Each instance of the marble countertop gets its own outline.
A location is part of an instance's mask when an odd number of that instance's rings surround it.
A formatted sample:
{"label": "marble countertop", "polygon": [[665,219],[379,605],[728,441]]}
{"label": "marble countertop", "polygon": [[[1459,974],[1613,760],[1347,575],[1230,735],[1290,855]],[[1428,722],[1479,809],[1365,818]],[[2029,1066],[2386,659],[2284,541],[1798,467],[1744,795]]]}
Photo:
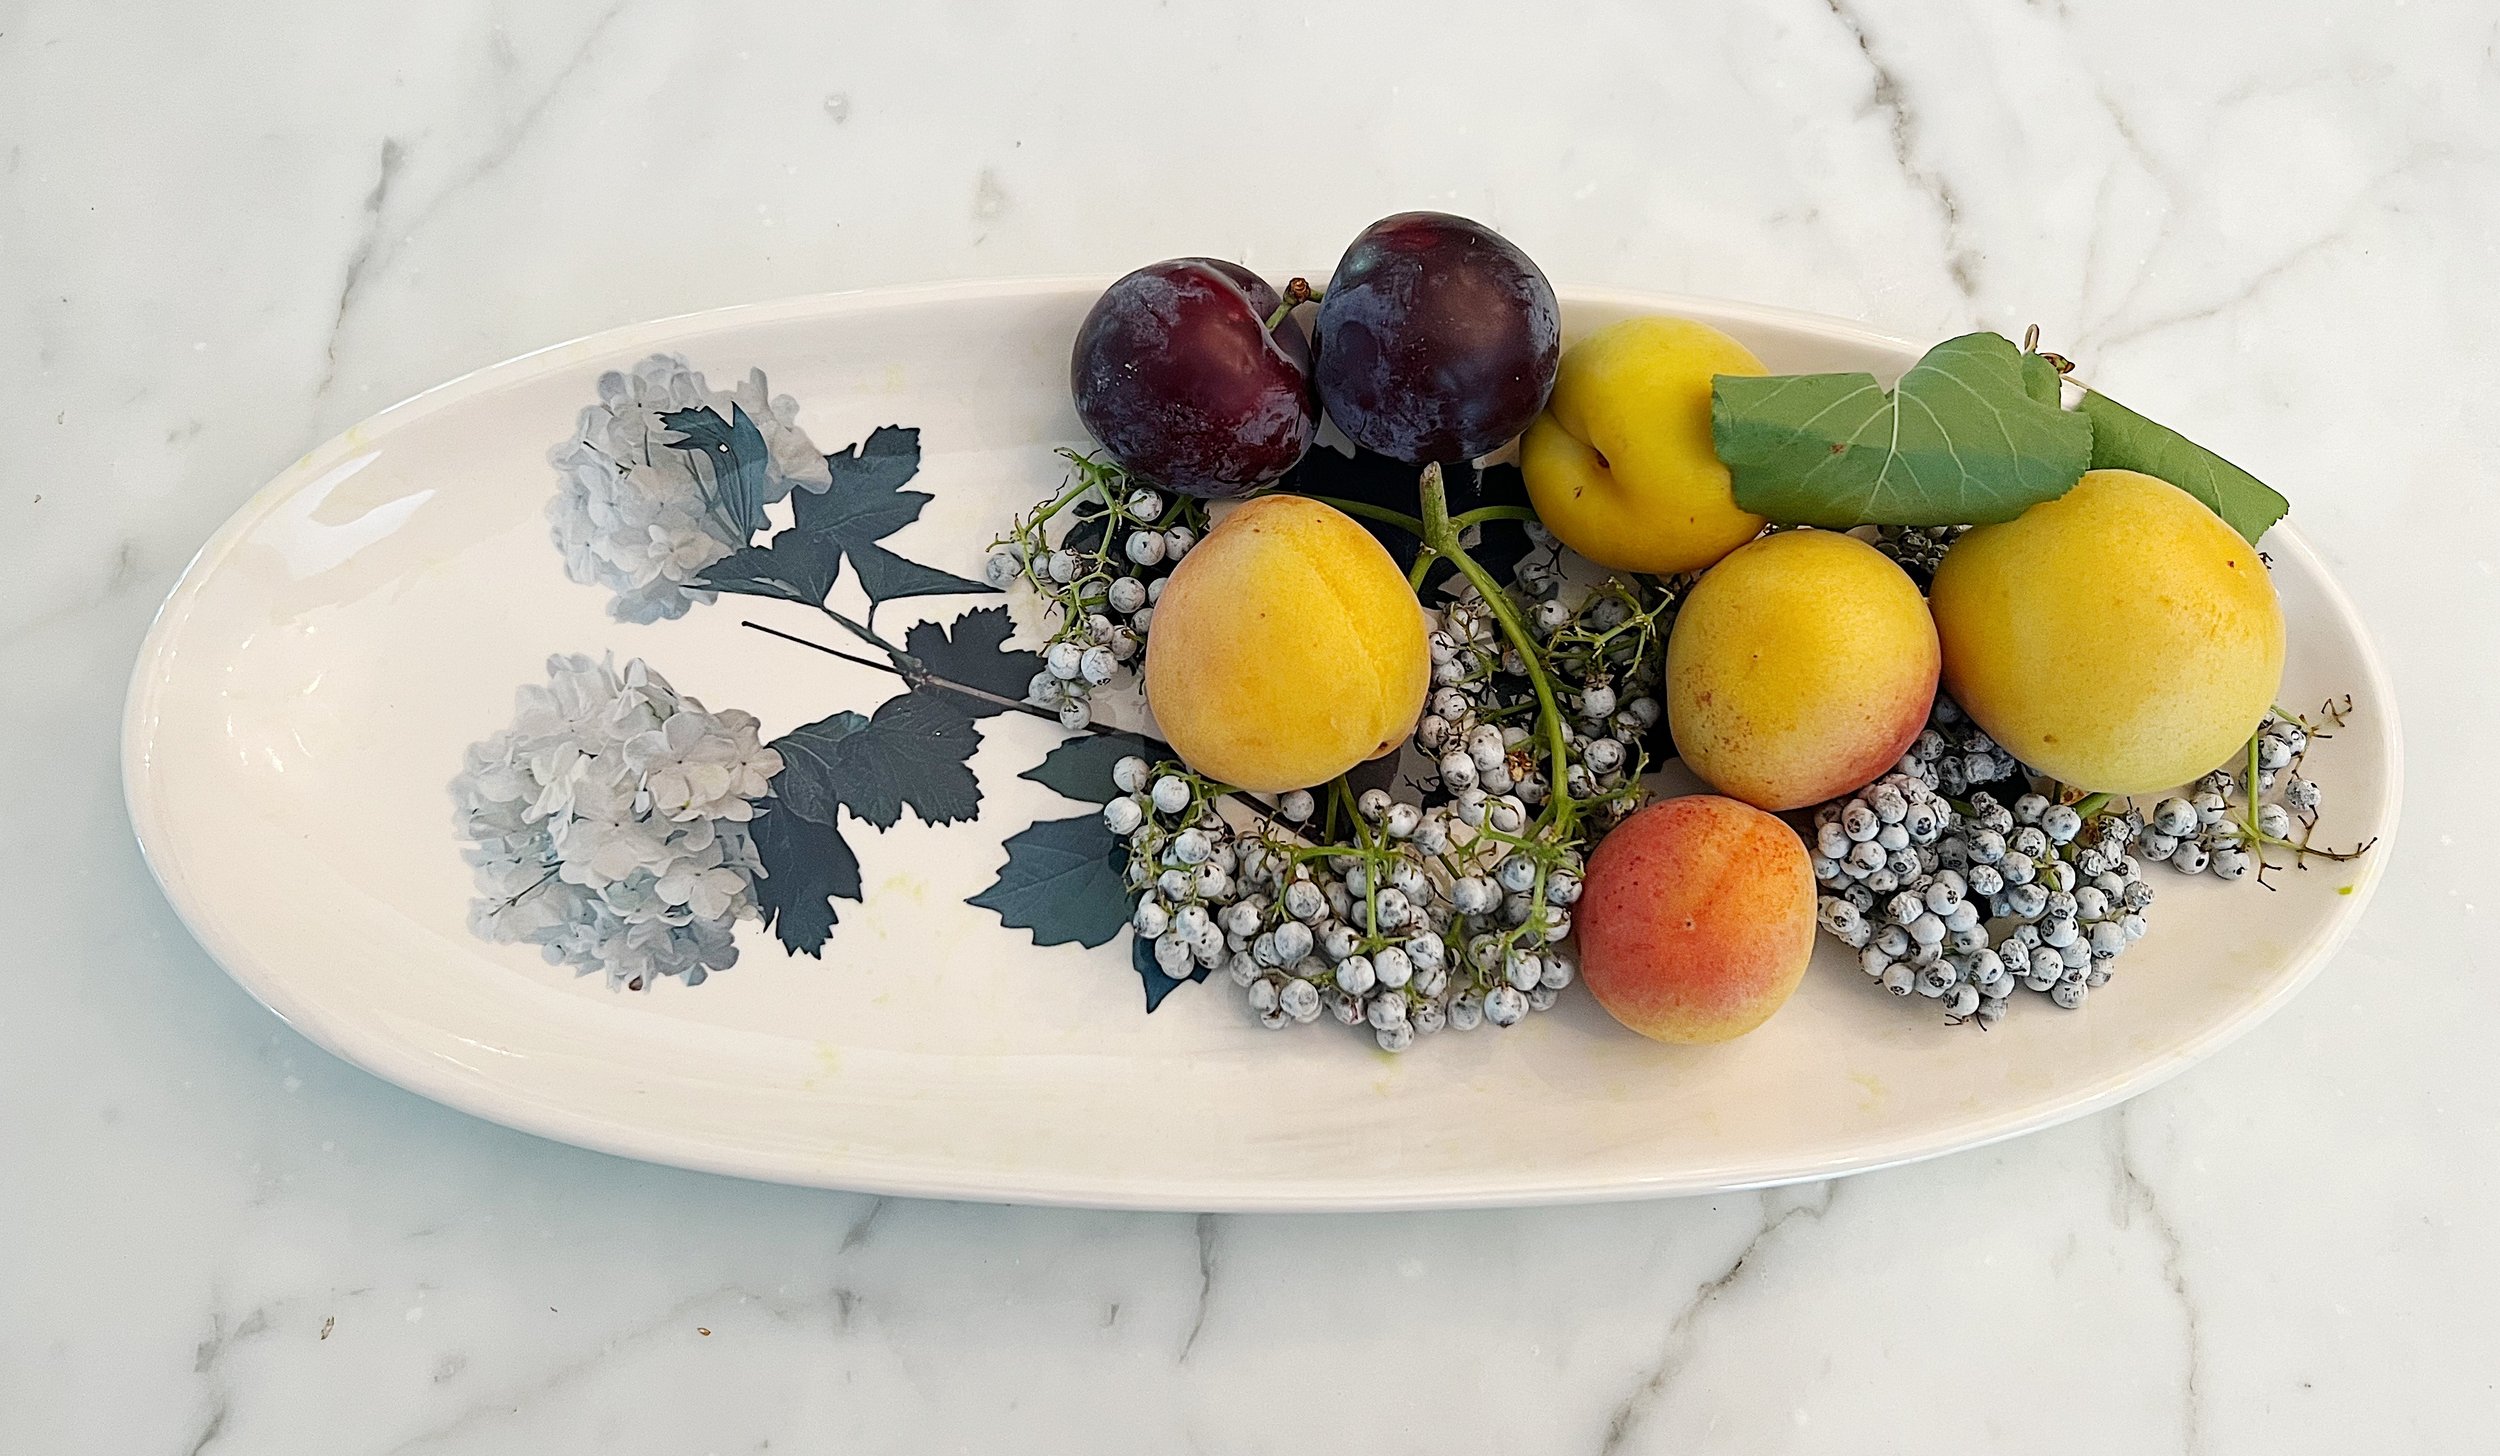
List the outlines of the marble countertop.
{"label": "marble countertop", "polygon": [[[2500,25],[2484,6],[1767,0],[1729,6],[1510,6],[986,5],[316,4],[127,7],[0,2],[0,380],[14,404],[0,466],[0,528],[21,552],[0,590],[9,801],[0,872],[22,926],[0,977],[0,1450],[180,1453],[907,1450],[2260,1453],[2483,1449],[2500,1429],[2500,1080],[2490,1076],[2494,669],[2500,658],[2494,391],[2500,353]],[[1910,337],[2022,325],[2279,484],[2379,635],[2410,731],[2407,827],[2382,895],[2339,960],[2291,1007],[2210,1063],[2119,1110],[2008,1145],[1821,1187],[1616,1207],[1387,1218],[1127,1216],[890,1201],[745,1184],[551,1146],[432,1105],[326,1057],[259,1008],[201,953],[152,887],[123,819],[114,741],[126,670],[154,604],[218,521],[304,449],[384,404],[469,368],[607,324],[792,293],[928,278],[1117,270],[1182,251],[1307,266],[1377,214],[1418,205],[1464,211],[1503,228],[1558,278],[1758,299],[1851,316]]]}

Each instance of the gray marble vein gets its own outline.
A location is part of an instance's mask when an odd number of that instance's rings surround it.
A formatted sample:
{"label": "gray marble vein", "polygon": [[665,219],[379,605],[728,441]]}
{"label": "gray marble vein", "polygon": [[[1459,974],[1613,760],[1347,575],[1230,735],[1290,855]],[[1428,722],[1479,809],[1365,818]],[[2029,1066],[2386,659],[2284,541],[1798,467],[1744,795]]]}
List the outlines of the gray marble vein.
{"label": "gray marble vein", "polygon": [[1977,294],[1978,255],[1964,240],[1963,205],[1955,185],[1941,170],[1921,158],[1921,121],[1894,66],[1889,63],[1870,36],[1856,4],[1843,0],[1825,0],[1831,17],[1838,22],[1861,55],[1871,79],[1867,107],[1885,120],[1892,155],[1903,179],[1933,204],[1942,228],[1946,270],[1955,287],[1966,297]]}
{"label": "gray marble vein", "polygon": [[2108,1119],[2112,1158],[2116,1175],[2115,1216],[2122,1230],[2140,1217],[2157,1241],[2160,1256],[2159,1273],[2175,1299],[2183,1330],[2184,1365],[2180,1373],[2181,1394],[2180,1449],[2191,1456],[2205,1452],[2204,1429],[2205,1405],[2204,1337],[2198,1299],[2185,1271],[2187,1253],[2183,1236],[2135,1158],[2131,1138],[2138,1117],[2125,1108]]}
{"label": "gray marble vein", "polygon": [[1750,1237],[1720,1272],[1700,1284],[1667,1324],[1659,1352],[1630,1393],[1615,1406],[1607,1422],[1599,1448],[1600,1456],[1615,1456],[1637,1432],[1644,1417],[1668,1395],[1685,1366],[1695,1340],[1695,1329],[1718,1304],[1736,1291],[1749,1268],[1757,1268],[1778,1235],[1796,1221],[1819,1222],[1831,1211],[1840,1189],[1838,1182],[1825,1182],[1800,1191],[1768,1190],[1760,1194],[1760,1218]]}

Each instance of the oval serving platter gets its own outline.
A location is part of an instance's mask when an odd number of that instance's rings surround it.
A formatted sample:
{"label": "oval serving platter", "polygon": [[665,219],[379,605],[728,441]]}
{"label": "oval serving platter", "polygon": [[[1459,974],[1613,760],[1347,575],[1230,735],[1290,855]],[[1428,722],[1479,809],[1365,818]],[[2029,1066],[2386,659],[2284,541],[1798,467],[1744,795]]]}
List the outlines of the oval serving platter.
{"label": "oval serving platter", "polygon": [[[1989,1031],[1883,996],[1827,941],[1799,994],[1763,1030],[1718,1048],[1663,1048],[1621,1031],[1579,991],[1514,1029],[1439,1034],[1394,1058],[1339,1026],[1264,1031],[1228,981],[1146,986],[1126,942],[1035,944],[1085,928],[1053,843],[1097,814],[1042,763],[1069,736],[1054,723],[1003,711],[941,733],[898,720],[903,739],[947,745],[927,775],[826,810],[839,845],[767,846],[766,862],[793,864],[776,927],[738,923],[735,965],[630,989],[477,934],[451,785],[469,747],[514,724],[516,689],[546,682],[551,654],[647,667],[718,715],[751,714],[767,741],[810,723],[859,730],[904,689],[893,675],[771,635],[852,647],[815,607],[748,593],[705,601],[576,582],[549,527],[561,452],[612,370],[683,391],[677,359],[736,396],[708,448],[772,456],[759,480],[843,454],[849,551],[828,571],[834,605],[886,636],[1013,689],[1030,670],[976,586],[989,540],[1066,476],[1055,451],[1084,441],[1066,396],[1066,347],[1100,279],[932,286],[792,300],[619,329],[488,368],[387,410],[305,457],[259,493],[209,540],[161,610],[138,659],[124,724],[127,801],[149,866],[201,943],[251,993],[321,1046],[410,1090],[488,1119],[589,1148],[746,1177],[911,1195],[1154,1209],[1229,1210],[1488,1206],[1685,1194],[1821,1178],[1979,1146],[2115,1104],[2215,1050],[2298,991],[2351,931],[2386,860],[2400,774],[2392,695],[2350,604],[2291,525],[2266,538],[2291,630],[2287,707],[2354,695],[2360,710],[2308,763],[2327,794],[2321,842],[2381,841],[2360,861],[2274,874],[2275,889],[2160,873],[2151,931],[2079,1012],[2026,995]],[[1566,289],[1566,337],[1638,311],[1678,311],[1735,333],[1775,372],[1905,369],[1918,350],[1845,321],[1689,298]],[[619,531],[615,500],[557,509],[582,574],[601,575],[586,533]],[[684,793],[721,795],[736,761]]]}

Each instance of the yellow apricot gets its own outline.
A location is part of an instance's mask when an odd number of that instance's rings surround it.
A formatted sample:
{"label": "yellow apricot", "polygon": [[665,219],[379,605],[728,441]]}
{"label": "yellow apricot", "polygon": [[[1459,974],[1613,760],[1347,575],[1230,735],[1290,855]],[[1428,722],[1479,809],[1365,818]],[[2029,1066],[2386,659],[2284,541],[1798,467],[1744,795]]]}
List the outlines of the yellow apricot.
{"label": "yellow apricot", "polygon": [[1419,718],[1430,681],[1428,629],[1420,604],[1390,554],[1354,520],[1334,508],[1300,496],[1272,495],[1248,501],[1216,524],[1172,572],[1154,609],[1145,665],[1147,697],[1163,736],[1195,771],[1238,788],[1272,793],[1319,784],[1403,744]]}
{"label": "yellow apricot", "polygon": [[1940,670],[1936,628],[1914,582],[1893,562],[1862,540],[1835,532],[1801,529],[1780,532],[1735,550],[1704,575],[1683,601],[1670,636],[1666,667],[1667,710],[1673,740],[1688,769],[1723,793],[1770,811],[1803,808],[1862,786],[1891,768],[1925,727]]}
{"label": "yellow apricot", "polygon": [[1950,547],[1930,587],[1947,689],[1975,721],[2026,764],[2077,788],[2133,795],[2173,787],[2215,769],[2246,743],[2279,692],[2286,632],[2276,591],[2256,549],[2196,498],[2157,477],[2124,470],[2096,470],[2058,499],[2033,506],[2011,522],[1974,528]]}
{"label": "yellow apricot", "polygon": [[1550,403],[1522,441],[1521,463],[1529,495],[1545,525],[1579,554],[1612,569],[1677,574],[1701,570],[1759,533],[1765,521],[1734,504],[1729,471],[1715,453],[1712,430],[1712,378],[1718,374],[1763,375],[1767,369],[1742,343],[1696,320],[1647,315],[1619,321],[1575,343],[1563,353]]}

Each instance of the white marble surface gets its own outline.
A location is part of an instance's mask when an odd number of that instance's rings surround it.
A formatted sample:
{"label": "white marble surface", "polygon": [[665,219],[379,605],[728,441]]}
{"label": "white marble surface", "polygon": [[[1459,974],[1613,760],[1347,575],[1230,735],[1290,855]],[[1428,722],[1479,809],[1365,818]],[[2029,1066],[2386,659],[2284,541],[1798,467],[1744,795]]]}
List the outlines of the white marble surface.
{"label": "white marble surface", "polygon": [[[2488,876],[2500,607],[2491,458],[2500,349],[2500,24],[2483,5],[1781,0],[1721,6],[1424,6],[656,4],[0,4],[0,385],[15,404],[0,461],[0,527],[19,552],[0,589],[7,811],[0,874],[21,927],[0,974],[0,1451],[670,1453],[931,1449],[2258,1453],[2486,1449],[2500,1428],[2500,1133]],[[374,408],[469,367],[606,324],[788,293],[925,278],[1121,268],[1183,250],[1321,267],[1361,222],[1412,205],[1448,206],[1502,226],[1557,277],[1790,302],[1916,336],[2037,322],[2100,383],[2189,427],[2282,485],[2381,635],[2411,732],[2407,828],[2387,886],[2350,949],[2297,1004],[2221,1057],[2115,1114],[1929,1166],[1774,1194],[1569,1211],[1325,1219],[1120,1216],[873,1201],[654,1169],[534,1141],[432,1106],[329,1059],[262,1012],[203,957],[151,887],[122,819],[113,737],[126,669],[152,605],[217,521],[297,453]]]}

